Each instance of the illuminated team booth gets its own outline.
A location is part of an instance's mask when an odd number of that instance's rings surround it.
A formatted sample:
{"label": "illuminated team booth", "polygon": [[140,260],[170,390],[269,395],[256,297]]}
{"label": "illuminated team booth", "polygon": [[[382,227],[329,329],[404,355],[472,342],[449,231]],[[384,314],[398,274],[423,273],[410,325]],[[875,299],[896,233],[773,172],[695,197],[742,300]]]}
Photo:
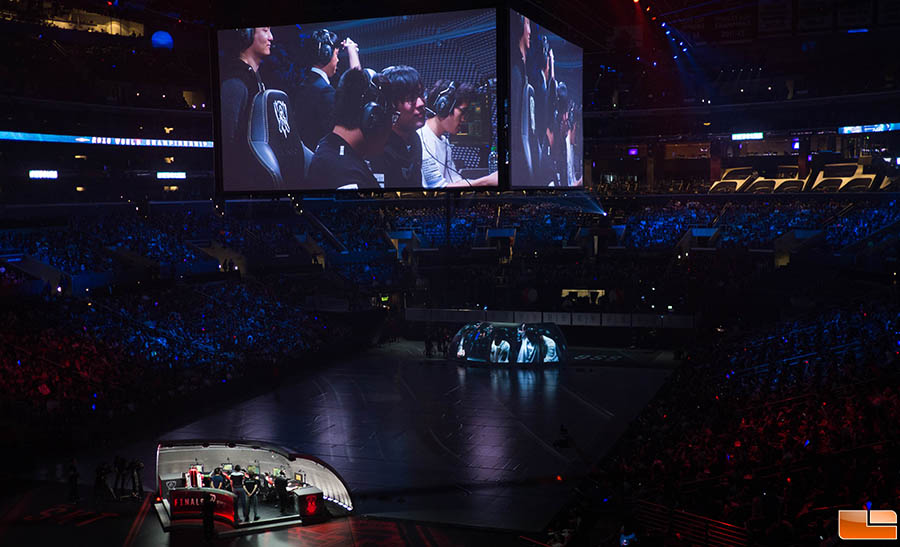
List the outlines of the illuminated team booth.
{"label": "illuminated team booth", "polygon": [[460,329],[452,339],[450,347],[450,359],[472,363],[486,363],[494,366],[523,365],[556,365],[567,360],[567,342],[562,332],[556,323],[505,323],[484,321],[467,324]]}
{"label": "illuminated team booth", "polygon": [[[215,504],[214,520],[237,529],[253,527],[253,531],[264,531],[268,528],[322,522],[333,517],[344,516],[354,511],[349,491],[343,480],[331,466],[315,457],[293,453],[283,448],[254,441],[237,441],[186,440],[182,441],[160,441],[157,450],[157,477],[158,497],[156,509],[165,529],[202,526],[203,504],[208,494]],[[238,500],[237,495],[228,490],[231,481],[225,480],[225,488],[212,488],[211,475],[219,468],[226,477],[238,464],[243,471],[256,473],[260,481],[260,507],[267,503],[278,505],[278,500],[274,487],[274,480],[283,471],[287,479],[288,514],[270,517],[263,510],[259,521],[235,524]]]}

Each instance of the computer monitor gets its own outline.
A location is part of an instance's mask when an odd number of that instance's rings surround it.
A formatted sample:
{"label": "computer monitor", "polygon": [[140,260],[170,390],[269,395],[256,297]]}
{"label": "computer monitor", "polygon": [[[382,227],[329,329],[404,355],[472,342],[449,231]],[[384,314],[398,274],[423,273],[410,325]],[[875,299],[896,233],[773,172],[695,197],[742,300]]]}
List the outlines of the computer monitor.
{"label": "computer monitor", "polygon": [[233,469],[233,465],[229,463],[225,463],[227,464],[222,464],[222,468],[224,473],[231,473]]}
{"label": "computer monitor", "polygon": [[304,478],[302,474],[300,473],[295,473],[294,476],[294,480],[298,482],[304,482]]}
{"label": "computer monitor", "polygon": [[282,468],[273,468],[271,474],[272,476],[276,476],[279,475],[282,470],[280,469]]}

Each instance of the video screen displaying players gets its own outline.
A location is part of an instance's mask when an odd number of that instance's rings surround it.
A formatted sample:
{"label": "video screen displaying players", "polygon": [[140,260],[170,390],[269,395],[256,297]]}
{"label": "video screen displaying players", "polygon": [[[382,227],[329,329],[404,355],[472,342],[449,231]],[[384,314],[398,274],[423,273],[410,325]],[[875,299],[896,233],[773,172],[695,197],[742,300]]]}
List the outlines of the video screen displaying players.
{"label": "video screen displaying players", "polygon": [[226,29],[217,31],[220,93],[219,122],[221,139],[217,144],[221,159],[221,189],[226,192],[249,192],[479,188],[497,186],[496,10],[491,9],[243,29]]}
{"label": "video screen displaying players", "polygon": [[525,364],[558,363],[566,360],[567,348],[565,338],[557,325],[550,323],[503,323],[479,322],[468,324],[461,328],[452,339],[449,350],[451,358],[472,362],[490,363],[499,365],[508,364]]}
{"label": "video screen displaying players", "polygon": [[583,185],[583,141],[582,122],[583,100],[583,49],[546,30],[525,16],[510,9],[510,94],[509,155],[511,188],[538,187],[575,187]]}

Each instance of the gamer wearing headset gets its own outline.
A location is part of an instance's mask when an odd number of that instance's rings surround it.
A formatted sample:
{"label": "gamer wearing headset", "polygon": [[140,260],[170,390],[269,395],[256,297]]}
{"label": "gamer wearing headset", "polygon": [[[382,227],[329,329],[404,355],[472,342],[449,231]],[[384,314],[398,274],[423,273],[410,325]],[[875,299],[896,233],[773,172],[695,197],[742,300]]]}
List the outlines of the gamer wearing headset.
{"label": "gamer wearing headset", "polygon": [[568,90],[565,82],[554,82],[548,90],[546,121],[547,125],[544,137],[540,142],[538,159],[536,163],[534,184],[541,186],[550,186],[557,187],[569,185],[568,178],[566,140],[568,131],[568,117],[569,105]]}
{"label": "gamer wearing headset", "polygon": [[292,98],[292,102],[296,107],[301,139],[310,149],[314,149],[321,138],[329,134],[334,126],[335,92],[331,80],[337,72],[339,51],[346,49],[351,69],[361,69],[357,44],[348,37],[339,43],[337,35],[325,29],[314,31],[310,40],[306,40],[303,45],[306,61],[310,65]]}
{"label": "gamer wearing headset", "polygon": [[438,80],[426,94],[426,112],[430,116],[423,127],[417,131],[422,141],[422,187],[430,189],[477,186],[496,186],[498,182],[498,172],[473,180],[463,178],[456,166],[452,156],[451,144],[447,136],[455,134],[464,118],[467,107],[476,97],[475,89],[470,84],[461,84],[458,88],[454,81]]}
{"label": "gamer wearing headset", "polygon": [[376,178],[386,188],[422,188],[422,145],[417,130],[425,124],[424,86],[418,72],[413,67],[402,65],[385,68],[377,77],[377,82],[381,85],[388,103],[398,114],[383,154],[373,159],[370,163]]}
{"label": "gamer wearing headset", "polygon": [[535,132],[541,147],[547,147],[554,121],[552,116],[554,106],[551,100],[551,90],[556,89],[554,54],[546,35],[542,35],[535,46],[540,50],[529,56],[529,62],[533,62],[534,67],[530,67],[529,83],[533,83],[535,102]]}
{"label": "gamer wearing headset", "polygon": [[382,154],[393,124],[399,114],[389,108],[383,92],[373,77],[375,71],[349,69],[341,76],[335,96],[335,124],[331,132],[319,141],[307,175],[309,188],[324,189],[376,189],[380,187],[366,160]]}
{"label": "gamer wearing headset", "polygon": [[529,185],[533,176],[533,169],[531,144],[527,146],[529,131],[528,125],[532,119],[525,104],[529,82],[527,70],[528,55],[531,48],[531,24],[529,19],[510,10],[511,17],[510,24],[510,50],[511,54],[510,65],[510,127],[518,129],[516,133],[510,133],[511,152],[510,157],[511,162],[510,171],[514,185]]}
{"label": "gamer wearing headset", "polygon": [[235,180],[245,181],[263,173],[256,171],[258,164],[250,149],[248,134],[250,107],[253,99],[258,92],[266,89],[259,75],[259,68],[264,58],[270,55],[274,38],[269,27],[235,29],[225,34],[223,42],[224,58],[222,66],[221,107],[223,154],[223,167],[225,172],[235,176]]}
{"label": "gamer wearing headset", "polygon": [[578,122],[581,118],[581,112],[580,107],[570,100],[568,109],[566,115],[566,125],[567,129],[566,140],[566,161],[568,186],[583,186],[583,168],[581,165],[581,159],[578,153],[581,143],[577,141],[578,133]]}

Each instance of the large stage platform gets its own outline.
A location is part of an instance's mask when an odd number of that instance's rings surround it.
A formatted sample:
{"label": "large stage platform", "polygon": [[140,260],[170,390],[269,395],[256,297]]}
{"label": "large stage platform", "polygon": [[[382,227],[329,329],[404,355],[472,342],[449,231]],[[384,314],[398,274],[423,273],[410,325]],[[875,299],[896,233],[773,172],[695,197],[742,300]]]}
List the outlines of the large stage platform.
{"label": "large stage platform", "polygon": [[[425,544],[403,535],[426,527],[446,536],[472,534],[481,538],[511,537],[541,531],[569,498],[572,487],[590,463],[582,456],[601,457],[664,381],[674,365],[669,352],[571,349],[573,359],[556,369],[496,369],[464,367],[424,357],[422,343],[401,342],[337,363],[249,400],[236,401],[216,413],[186,418],[185,425],[167,431],[149,432],[145,440],[113,450],[129,458],[153,462],[158,439],[245,438],[291,447],[329,463],[347,483],[354,501],[354,516],[335,519],[327,523],[272,531],[253,537],[267,545],[303,544],[303,538],[342,530],[356,542],[365,540],[365,533],[353,534],[354,527],[401,535],[401,543]],[[187,545],[182,538],[199,530],[164,532],[151,508],[130,539],[133,546]],[[18,518],[0,532],[1,543],[32,537],[41,545],[45,535],[65,539],[60,527],[35,527]],[[112,458],[109,447],[77,455],[83,482],[90,484],[95,464]],[[572,442],[566,448],[557,443],[563,424]],[[41,499],[31,497],[32,509],[23,509],[23,514],[39,514]],[[132,526],[117,525],[115,536],[134,527],[136,517],[123,516]],[[145,486],[153,485],[153,465],[145,467]]]}

